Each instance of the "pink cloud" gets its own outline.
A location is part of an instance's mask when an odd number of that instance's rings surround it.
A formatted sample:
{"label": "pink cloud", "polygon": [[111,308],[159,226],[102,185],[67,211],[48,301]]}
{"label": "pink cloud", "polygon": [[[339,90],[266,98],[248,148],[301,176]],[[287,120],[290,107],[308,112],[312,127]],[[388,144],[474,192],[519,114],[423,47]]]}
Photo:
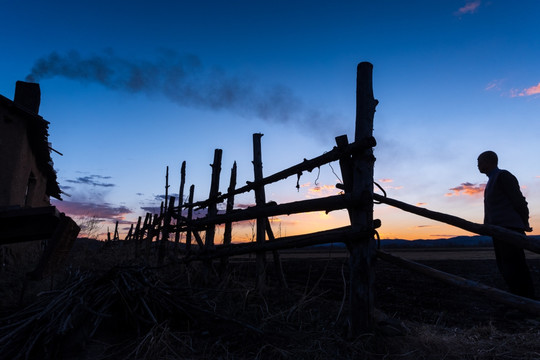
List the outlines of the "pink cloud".
{"label": "pink cloud", "polygon": [[391,179],[379,179],[379,182],[384,183],[390,183],[394,181]]}
{"label": "pink cloud", "polygon": [[530,96],[540,94],[540,81],[538,84],[522,90],[512,89],[511,92],[511,97],[519,97]]}
{"label": "pink cloud", "polygon": [[481,1],[479,0],[475,0],[477,1],[472,1],[465,4],[463,7],[459,8],[457,12],[456,11],[456,15],[460,15],[467,14],[475,13],[479,7],[481,3]]}
{"label": "pink cloud", "polygon": [[336,189],[335,185],[318,185],[316,186],[308,189],[308,197],[321,197],[325,196],[336,195]]}
{"label": "pink cloud", "polygon": [[444,196],[450,197],[451,196],[458,196],[462,194],[470,196],[477,196],[483,194],[486,184],[477,184],[479,185],[469,183],[467,182],[468,183],[463,183],[460,185],[456,187],[449,189],[449,190],[453,191],[452,193],[448,193]]}

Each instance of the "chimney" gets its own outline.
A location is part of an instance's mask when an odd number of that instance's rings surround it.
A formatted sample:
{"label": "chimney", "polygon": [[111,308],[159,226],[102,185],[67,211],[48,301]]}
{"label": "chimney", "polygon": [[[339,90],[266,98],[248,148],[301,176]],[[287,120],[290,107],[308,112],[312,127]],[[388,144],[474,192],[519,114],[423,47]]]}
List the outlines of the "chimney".
{"label": "chimney", "polygon": [[40,101],[41,96],[40,87],[38,83],[34,83],[21,81],[17,81],[16,86],[14,99],[14,103],[15,103],[26,110],[37,115],[39,111]]}

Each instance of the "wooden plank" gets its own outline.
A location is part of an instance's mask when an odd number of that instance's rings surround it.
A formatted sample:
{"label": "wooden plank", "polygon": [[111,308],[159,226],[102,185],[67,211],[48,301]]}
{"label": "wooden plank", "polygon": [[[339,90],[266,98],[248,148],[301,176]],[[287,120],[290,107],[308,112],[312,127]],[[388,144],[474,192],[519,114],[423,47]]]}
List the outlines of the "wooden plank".
{"label": "wooden plank", "polygon": [[219,258],[226,256],[228,257],[247,254],[259,251],[269,251],[291,249],[317,245],[348,242],[369,235],[358,231],[353,230],[351,226],[343,227],[314,233],[277,238],[273,241],[269,241],[259,244],[255,242],[224,245],[216,245],[215,250],[194,255],[183,260],[187,262]]}
{"label": "wooden plank", "polygon": [[[377,145],[374,136],[369,136],[346,146],[341,148],[335,147],[331,150],[313,159],[305,159],[300,163],[272,175],[265,177],[258,182],[247,182],[247,185],[236,189],[231,193],[223,194],[217,197],[216,202],[222,202],[230,195],[238,195],[255,189],[257,186],[266,185],[285,179],[291,176],[295,176],[304,171],[310,172],[316,168],[331,162],[336,161],[345,156],[362,151],[365,149],[370,149]],[[193,203],[193,206],[203,208],[208,206],[209,200]]]}
{"label": "wooden plank", "polygon": [[422,264],[401,258],[377,249],[377,256],[384,260],[408,269],[436,279],[448,284],[472,291],[491,300],[501,303],[532,314],[540,315],[540,302],[531,299],[518,296],[499,289],[487,286],[478,282],[467,279],[432,268]]}
{"label": "wooden plank", "polygon": [[[359,206],[362,202],[361,197],[357,197],[353,194],[340,194],[323,198],[319,198],[299,201],[282,204],[267,203],[266,205],[252,207],[241,210],[236,210],[229,214],[224,214],[218,215],[211,220],[204,218],[200,219],[186,220],[188,224],[198,229],[200,229],[209,224],[222,224],[230,221],[234,222],[254,219],[258,217],[269,217],[274,216],[295,214],[307,212],[320,211],[330,212],[330,211],[343,209],[354,206]],[[364,205],[369,203],[369,199],[364,199]]]}
{"label": "wooden plank", "polygon": [[499,226],[474,223],[455,216],[430,210],[412,205],[390,198],[377,194],[373,194],[374,201],[375,200],[411,213],[434,220],[446,223],[477,234],[495,237],[536,253],[540,253],[540,240],[507,229]]}

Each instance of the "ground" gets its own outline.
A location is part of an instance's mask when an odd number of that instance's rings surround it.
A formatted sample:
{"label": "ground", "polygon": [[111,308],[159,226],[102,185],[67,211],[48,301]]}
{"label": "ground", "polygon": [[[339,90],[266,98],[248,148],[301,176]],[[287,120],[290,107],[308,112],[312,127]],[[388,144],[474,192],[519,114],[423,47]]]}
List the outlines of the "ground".
{"label": "ground", "polygon": [[[266,288],[262,293],[255,291],[255,258],[247,256],[231,260],[228,273],[219,275],[219,261],[214,262],[214,271],[201,264],[183,265],[170,259],[167,266],[151,268],[133,260],[134,250],[128,246],[97,247],[94,243],[76,247],[64,271],[71,274],[54,278],[56,291],[36,298],[45,303],[32,324],[33,333],[39,324],[37,318],[48,319],[41,336],[59,343],[54,349],[44,341],[30,349],[27,341],[18,343],[5,337],[7,333],[14,340],[19,335],[5,318],[0,329],[0,351],[5,355],[17,345],[32,357],[39,353],[41,358],[97,359],[384,359],[540,359],[540,319],[534,314],[501,311],[501,306],[493,301],[380,260],[375,262],[375,287],[376,325],[371,332],[352,339],[348,331],[348,264],[346,251],[337,248],[283,252],[281,260],[288,288],[278,282],[272,257],[268,257]],[[506,288],[499,275],[490,249],[415,251],[391,250],[402,257],[412,258],[426,265],[498,288]],[[529,262],[536,286],[540,290],[540,258],[531,258]],[[84,315],[83,325],[96,324],[93,328],[77,326],[73,319]],[[31,291],[27,290],[25,307],[33,309]],[[29,331],[20,327],[21,339],[27,339]],[[51,328],[55,321],[64,328],[63,332]],[[111,270],[110,264],[120,260],[124,264]],[[15,320],[30,322],[21,314]],[[52,304],[58,304],[58,310],[52,311]],[[46,307],[54,316],[44,313]]]}

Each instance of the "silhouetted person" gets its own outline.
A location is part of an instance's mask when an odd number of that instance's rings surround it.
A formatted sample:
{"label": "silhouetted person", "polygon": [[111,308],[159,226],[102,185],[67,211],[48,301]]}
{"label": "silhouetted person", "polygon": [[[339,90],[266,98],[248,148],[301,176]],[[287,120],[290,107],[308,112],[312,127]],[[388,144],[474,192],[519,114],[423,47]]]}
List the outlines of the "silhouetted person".
{"label": "silhouetted person", "polygon": [[[529,225],[529,212],[526,200],[522,194],[516,177],[506,170],[498,169],[498,157],[494,151],[486,151],[478,156],[478,168],[480,172],[486,174],[489,179],[484,192],[484,224],[497,225],[523,234],[527,231],[532,231]],[[509,242],[497,237],[493,237],[493,244],[498,268],[504,279],[511,293],[525,297],[534,298],[534,287],[524,253],[523,249]]]}

